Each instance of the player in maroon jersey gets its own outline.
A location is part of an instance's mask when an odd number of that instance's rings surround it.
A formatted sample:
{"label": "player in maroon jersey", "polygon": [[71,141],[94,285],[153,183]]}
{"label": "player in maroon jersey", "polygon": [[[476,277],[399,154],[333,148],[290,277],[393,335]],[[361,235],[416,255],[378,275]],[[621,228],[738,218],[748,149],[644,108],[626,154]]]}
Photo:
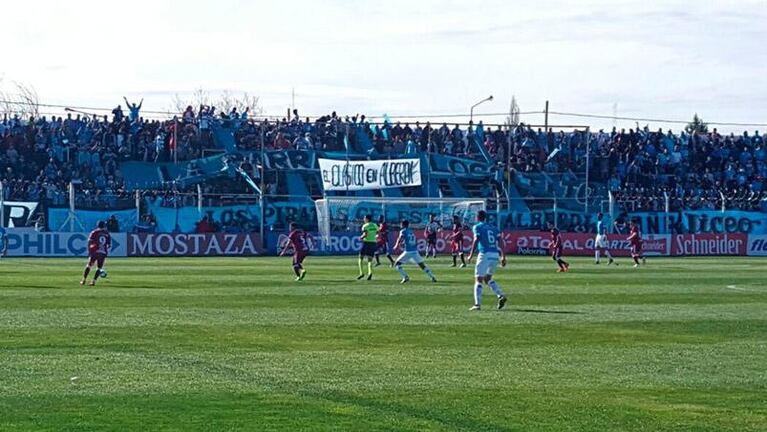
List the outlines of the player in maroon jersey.
{"label": "player in maroon jersey", "polygon": [[643,245],[641,232],[639,226],[637,222],[632,220],[630,223],[630,233],[627,239],[631,245],[631,255],[634,262],[634,266],[635,268],[639,267],[641,258],[642,264],[644,264],[646,260],[642,252],[642,247]]}
{"label": "player in maroon jersey", "polygon": [[107,257],[111,247],[111,237],[109,233],[106,229],[106,223],[103,221],[99,221],[96,228],[90,234],[88,238],[88,247],[89,259],[83,273],[83,277],[80,284],[84,286],[93,265],[96,264],[97,268],[92,281],[88,285],[95,286],[98,278],[102,275],[104,263]]}
{"label": "player in maroon jersey", "polygon": [[295,281],[299,281],[304,279],[306,275],[306,271],[303,267],[303,261],[308,255],[307,234],[297,226],[296,222],[291,222],[289,226],[290,231],[288,235],[288,239],[285,243],[282,250],[279,255],[283,257],[289,248],[293,248],[293,258],[292,262],[293,270],[296,275]]}
{"label": "player in maroon jersey", "polygon": [[550,247],[551,256],[553,260],[557,263],[559,267],[558,272],[567,272],[569,269],[569,264],[565,261],[562,258],[563,245],[561,236],[559,230],[555,227],[553,223],[549,222],[548,225],[551,235],[549,249]]}
{"label": "player in maroon jersey", "polygon": [[460,219],[457,215],[454,215],[451,236],[450,235],[452,257],[453,261],[452,267],[457,267],[457,259],[460,255],[461,263],[461,268],[467,267],[464,252],[464,242],[463,244],[464,236],[464,227]]}
{"label": "player in maroon jersey", "polygon": [[394,267],[394,262],[389,245],[389,240],[388,225],[386,224],[384,214],[379,217],[378,229],[377,233],[376,238],[377,249],[375,254],[376,266],[380,266],[380,255],[384,253],[390,262],[390,267]]}

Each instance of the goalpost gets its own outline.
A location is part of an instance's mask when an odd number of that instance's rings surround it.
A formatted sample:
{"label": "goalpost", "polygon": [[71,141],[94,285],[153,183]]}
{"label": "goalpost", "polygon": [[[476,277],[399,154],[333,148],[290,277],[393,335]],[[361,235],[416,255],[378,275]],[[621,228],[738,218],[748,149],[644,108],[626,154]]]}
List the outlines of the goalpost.
{"label": "goalpost", "polygon": [[482,200],[461,198],[392,198],[370,197],[328,197],[315,201],[319,233],[327,245],[332,232],[357,232],[362,224],[364,216],[368,214],[372,215],[375,223],[382,214],[391,227],[396,227],[402,219],[408,219],[413,229],[424,228],[429,221],[429,217],[433,214],[444,227],[449,228],[452,223],[453,216],[458,216],[464,225],[474,224],[477,212],[481,210],[486,210],[486,202]]}

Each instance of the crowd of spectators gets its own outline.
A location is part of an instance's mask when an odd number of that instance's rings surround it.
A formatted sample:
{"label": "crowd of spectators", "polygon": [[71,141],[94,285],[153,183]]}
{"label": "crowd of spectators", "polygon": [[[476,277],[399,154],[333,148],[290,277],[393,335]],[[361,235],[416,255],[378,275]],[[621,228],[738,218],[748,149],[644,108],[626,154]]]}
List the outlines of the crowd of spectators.
{"label": "crowd of spectators", "polygon": [[[76,183],[78,204],[82,207],[113,207],[130,198],[120,164],[127,161],[159,162],[180,161],[187,164],[187,178],[196,175],[200,169],[194,160],[205,155],[204,150],[216,148],[214,125],[232,130],[237,150],[306,150],[367,152],[374,157],[387,157],[428,152],[467,158],[490,157],[498,169],[522,173],[565,173],[584,175],[587,170],[592,184],[601,184],[628,210],[701,209],[737,208],[748,210],[763,207],[767,183],[767,164],[764,138],[759,132],[723,135],[715,129],[702,133],[674,133],[670,130],[651,131],[647,128],[591,132],[580,130],[570,132],[535,129],[522,125],[512,128],[475,124],[433,125],[429,122],[372,122],[363,115],[341,116],[335,113],[314,119],[300,117],[297,110],[282,120],[264,121],[251,118],[249,110],[216,111],[214,106],[187,107],[176,121],[147,119],[141,116],[142,102],[132,103],[125,98],[127,115],[119,105],[108,115],[99,116],[71,113],[63,117],[21,119],[4,115],[0,123],[0,174],[7,200],[44,201],[53,205],[66,205],[68,184]],[[204,186],[206,193],[249,192],[249,186],[236,176],[232,182],[210,182]],[[258,161],[247,160],[240,162],[240,168],[254,175]],[[273,193],[278,179],[270,179],[266,184]],[[362,146],[360,132],[370,144],[370,148]]]}

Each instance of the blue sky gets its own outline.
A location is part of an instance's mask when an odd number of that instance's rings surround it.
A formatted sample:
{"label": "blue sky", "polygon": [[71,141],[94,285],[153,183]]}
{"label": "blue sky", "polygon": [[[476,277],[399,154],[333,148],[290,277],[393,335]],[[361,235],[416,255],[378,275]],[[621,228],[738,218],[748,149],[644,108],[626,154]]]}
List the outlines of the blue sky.
{"label": "blue sky", "polygon": [[[260,97],[267,114],[281,115],[290,104],[293,88],[297,108],[307,116],[330,112],[402,115],[468,113],[470,104],[492,93],[495,99],[479,108],[478,112],[506,112],[513,94],[523,111],[541,110],[547,98],[555,111],[612,114],[615,105],[620,116],[689,119],[695,111],[708,120],[767,124],[767,1],[534,1],[303,1],[147,1],[115,2],[42,0],[31,6],[22,2],[3,3],[0,37],[4,44],[0,73],[6,85],[13,80],[33,84],[44,102],[96,106],[115,106],[124,94],[131,99],[146,97],[145,108],[168,109],[174,94],[186,95],[195,89],[247,91]],[[612,120],[586,120],[552,116],[552,122],[612,127]],[[523,121],[540,122],[542,117],[523,117]],[[619,121],[617,126],[634,127],[633,122]],[[484,119],[493,123],[502,117]]]}

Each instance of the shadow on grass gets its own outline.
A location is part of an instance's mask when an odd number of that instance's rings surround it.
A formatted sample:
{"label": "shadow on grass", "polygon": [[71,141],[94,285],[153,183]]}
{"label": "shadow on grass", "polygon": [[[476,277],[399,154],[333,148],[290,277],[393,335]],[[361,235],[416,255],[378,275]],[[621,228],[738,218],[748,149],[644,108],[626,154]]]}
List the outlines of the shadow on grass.
{"label": "shadow on grass", "polygon": [[552,314],[583,314],[584,312],[573,311],[555,310],[530,309],[521,309],[518,308],[509,310],[513,311],[527,313],[531,313]]}

